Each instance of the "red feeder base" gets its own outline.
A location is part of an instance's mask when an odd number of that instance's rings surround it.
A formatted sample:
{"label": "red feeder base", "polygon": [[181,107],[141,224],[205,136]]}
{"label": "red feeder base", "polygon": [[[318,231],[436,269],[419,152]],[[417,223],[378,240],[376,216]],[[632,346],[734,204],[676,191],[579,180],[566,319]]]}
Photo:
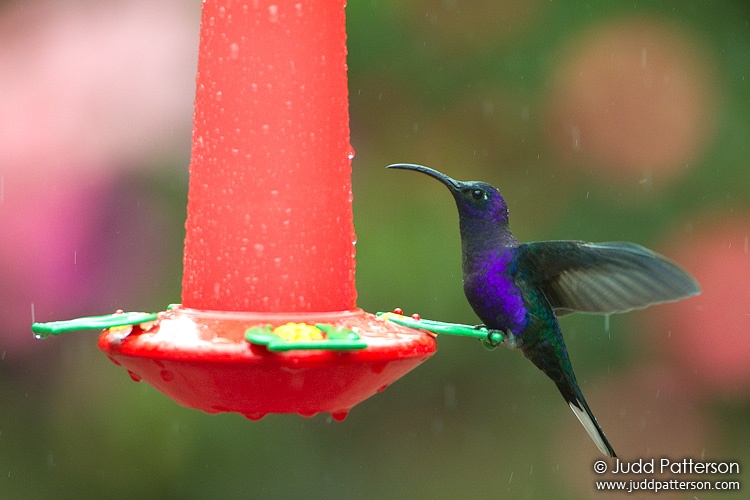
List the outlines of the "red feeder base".
{"label": "red feeder base", "polygon": [[[433,335],[396,325],[360,310],[326,314],[261,314],[201,311],[178,308],[160,314],[156,322],[126,329],[116,328],[105,330],[99,338],[99,347],[113,362],[126,368],[135,381],[143,380],[182,405],[210,413],[237,412],[255,421],[270,413],[298,413],[304,416],[312,416],[320,412],[330,412],[335,419],[342,420],[353,406],[382,390],[431,356],[437,350]],[[298,350],[274,352],[245,340],[245,332],[248,328],[270,324],[275,327],[289,322],[324,323],[353,330],[368,345],[365,349],[351,351],[317,350]]]}

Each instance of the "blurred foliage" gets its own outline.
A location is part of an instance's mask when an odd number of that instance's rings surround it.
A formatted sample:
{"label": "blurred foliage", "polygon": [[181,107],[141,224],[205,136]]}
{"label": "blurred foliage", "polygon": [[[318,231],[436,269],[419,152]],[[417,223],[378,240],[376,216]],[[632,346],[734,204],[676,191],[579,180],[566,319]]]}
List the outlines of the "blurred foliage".
{"label": "blurred foliage", "polygon": [[[727,214],[750,209],[750,45],[750,12],[746,2],[659,1],[655,2],[439,1],[352,0],[347,7],[352,141],[357,154],[354,161],[355,221],[358,236],[357,279],[360,307],[371,312],[398,307],[427,318],[466,323],[477,322],[462,293],[457,217],[450,197],[439,184],[404,172],[385,171],[384,166],[396,162],[424,163],[459,179],[482,179],[499,186],[510,206],[512,228],[520,240],[550,239],[629,240],[659,249],[668,236],[700,222],[705,212]],[[571,498],[596,497],[592,483],[582,492],[571,484],[562,434],[588,441],[552,384],[519,354],[502,349],[490,352],[468,339],[440,338],[438,354],[389,389],[356,407],[342,424],[323,414],[310,419],[280,414],[253,423],[236,414],[210,416],[178,406],[147,385],[133,383],[97,351],[93,336],[47,340],[56,346],[36,363],[0,371],[0,498]],[[685,175],[657,189],[619,183],[566,167],[546,137],[544,115],[552,72],[563,45],[598,23],[633,16],[665,19],[695,32],[713,58],[711,72],[720,86],[721,102],[716,135]],[[103,286],[99,293],[112,295],[113,308],[156,310],[179,298],[186,176],[160,157],[158,167],[128,177],[141,201],[156,206],[174,232],[163,237],[174,252],[139,297],[123,297]],[[603,404],[588,391],[599,379],[613,377],[647,355],[631,340],[642,313],[610,318],[608,332],[603,317],[573,316],[561,321],[578,377],[595,413]],[[747,425],[750,414],[748,399],[706,403],[703,421],[713,439],[706,445],[712,458],[750,462]],[[573,468],[587,475],[597,451],[586,441],[587,457]],[[701,492],[700,498],[737,498],[736,492]],[[613,425],[601,422],[610,436],[618,434]]]}

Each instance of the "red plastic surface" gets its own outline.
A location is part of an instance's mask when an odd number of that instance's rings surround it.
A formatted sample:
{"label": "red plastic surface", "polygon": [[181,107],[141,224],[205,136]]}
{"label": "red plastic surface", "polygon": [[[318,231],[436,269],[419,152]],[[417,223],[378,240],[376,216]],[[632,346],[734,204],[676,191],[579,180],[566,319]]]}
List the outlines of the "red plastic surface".
{"label": "red plastic surface", "polygon": [[[99,346],[113,362],[127,368],[134,380],[144,380],[182,405],[212,413],[225,411],[238,412],[254,420],[268,413],[298,413],[308,417],[320,412],[329,412],[337,419],[343,419],[353,406],[384,388],[431,356],[436,351],[436,341],[431,335],[396,325],[359,310],[323,315],[299,315],[295,317],[236,313],[205,312],[178,308],[161,314],[158,322],[144,331],[137,326],[130,332],[119,329],[105,330],[99,340]],[[368,348],[356,351],[294,351],[275,353],[242,340],[247,328],[268,323],[277,326],[290,321],[313,323],[323,322],[352,329],[368,344]]]}
{"label": "red plastic surface", "polygon": [[182,302],[185,307],[208,310],[269,312],[338,311],[356,308],[354,245],[351,184],[351,149],[349,137],[344,0],[311,0],[303,2],[235,2],[214,0],[203,3],[186,232]]}

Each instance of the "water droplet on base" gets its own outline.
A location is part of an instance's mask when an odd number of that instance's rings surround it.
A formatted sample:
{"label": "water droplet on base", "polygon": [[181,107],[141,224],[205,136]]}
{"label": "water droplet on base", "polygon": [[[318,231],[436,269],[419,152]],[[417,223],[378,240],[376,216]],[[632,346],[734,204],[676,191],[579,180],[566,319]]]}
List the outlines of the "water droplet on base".
{"label": "water droplet on base", "polygon": [[335,411],[331,412],[331,415],[334,420],[338,421],[342,421],[348,416],[349,410],[341,410],[339,411]]}
{"label": "water droplet on base", "polygon": [[263,418],[266,414],[267,413],[259,412],[255,412],[251,413],[247,413],[243,414],[246,418],[253,421],[257,421]]}

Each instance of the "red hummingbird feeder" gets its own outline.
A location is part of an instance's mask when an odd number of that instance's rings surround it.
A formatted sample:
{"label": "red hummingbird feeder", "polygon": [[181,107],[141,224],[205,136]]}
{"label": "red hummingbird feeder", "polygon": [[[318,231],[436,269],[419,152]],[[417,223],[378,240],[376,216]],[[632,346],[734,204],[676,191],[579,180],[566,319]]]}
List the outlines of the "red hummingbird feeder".
{"label": "red hummingbird feeder", "polygon": [[67,322],[34,324],[34,331],[41,335],[76,329],[104,329],[98,344],[111,360],[127,369],[134,380],[144,380],[182,405],[211,413],[236,411],[254,420],[270,413],[298,413],[307,417],[325,411],[342,420],[353,406],[381,390],[431,356],[436,350],[435,336],[369,314],[356,307],[355,268],[355,235],[353,227],[346,52],[344,0],[308,0],[301,2],[203,0],[184,257],[182,303],[158,314],[122,313]]}

